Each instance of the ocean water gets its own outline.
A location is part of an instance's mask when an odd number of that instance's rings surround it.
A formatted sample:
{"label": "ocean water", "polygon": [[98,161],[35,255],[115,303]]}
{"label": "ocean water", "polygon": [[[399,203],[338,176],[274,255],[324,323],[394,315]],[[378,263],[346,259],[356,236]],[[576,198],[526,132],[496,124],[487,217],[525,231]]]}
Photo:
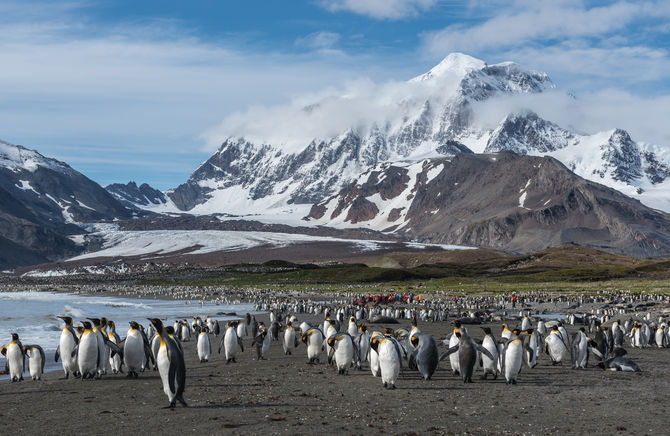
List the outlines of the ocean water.
{"label": "ocean water", "polygon": [[[45,350],[46,360],[45,371],[61,369],[61,362],[55,363],[54,357],[64,323],[57,316],[69,316],[73,318],[75,325],[80,325],[79,321],[85,321],[87,317],[96,318],[105,317],[115,322],[117,332],[122,339],[126,336],[130,321],[135,321],[147,327],[149,323],[148,316],[162,319],[166,325],[171,325],[175,319],[186,319],[192,322],[193,316],[209,316],[220,321],[237,318],[223,314],[235,312],[240,315],[255,313],[253,304],[216,304],[197,301],[136,299],[117,297],[105,297],[76,294],[41,292],[0,292],[0,346],[11,342],[11,333],[18,333],[23,344],[38,344]],[[0,355],[0,370],[4,369],[5,362],[4,357]]]}

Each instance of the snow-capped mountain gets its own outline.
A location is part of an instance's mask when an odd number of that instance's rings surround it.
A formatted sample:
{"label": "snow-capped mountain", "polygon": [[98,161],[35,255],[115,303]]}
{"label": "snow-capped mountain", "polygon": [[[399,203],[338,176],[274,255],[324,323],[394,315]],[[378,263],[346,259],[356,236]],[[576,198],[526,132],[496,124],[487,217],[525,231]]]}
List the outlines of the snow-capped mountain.
{"label": "snow-capped mountain", "polygon": [[64,163],[44,156],[33,150],[0,141],[0,267],[22,265],[56,259],[63,255],[75,253],[82,250],[67,236],[83,232],[76,224],[101,220],[124,219],[132,217],[132,212],[122,205],[100,186]]}
{"label": "snow-capped mountain", "polygon": [[[430,71],[405,83],[384,89],[375,95],[371,110],[380,114],[362,114],[365,123],[356,121],[339,133],[326,137],[315,137],[303,143],[279,138],[275,144],[262,138],[228,137],[217,152],[194,172],[187,182],[168,194],[178,208],[195,214],[222,212],[237,214],[256,213],[293,204],[311,204],[335,193],[352,179],[378,163],[419,159],[429,156],[448,156],[468,151],[468,143],[487,140],[488,132],[472,128],[473,104],[500,95],[541,92],[554,86],[546,74],[525,70],[513,63],[490,65],[463,54],[452,54]],[[355,107],[358,101],[355,96],[344,96],[326,100],[301,108],[295,116],[294,130],[307,129],[311,120],[315,122]]]}
{"label": "snow-capped mountain", "polygon": [[525,112],[508,115],[491,134],[484,149],[484,153],[492,153],[508,150],[520,154],[555,157],[580,176],[616,189],[632,197],[640,200],[647,205],[665,211],[670,211],[670,151],[647,144],[635,142],[625,130],[615,129],[591,135],[582,135],[569,131],[541,118],[533,112]]}
{"label": "snow-capped mountain", "polygon": [[[588,136],[565,129],[529,111],[509,113],[495,127],[485,127],[477,119],[477,110],[484,104],[498,98],[542,93],[556,88],[546,73],[526,70],[511,62],[492,65],[463,54],[451,54],[430,71],[403,83],[380,87],[374,92],[360,96],[353,92],[337,97],[330,97],[288,112],[287,116],[275,114],[282,121],[265,133],[254,130],[254,120],[248,121],[249,135],[228,136],[214,155],[195,170],[187,182],[166,193],[177,209],[195,214],[225,213],[238,215],[259,214],[275,211],[296,215],[307,210],[305,205],[318,203],[335,193],[369,169],[381,163],[418,162],[426,158],[446,157],[461,153],[490,153],[509,149],[519,154],[548,155],[556,158],[582,177],[615,188],[655,208],[670,212],[670,151],[657,146],[635,142],[627,132],[617,129]],[[256,119],[258,125],[266,123],[268,119]],[[312,128],[322,124],[330,128]]]}
{"label": "snow-capped mountain", "polygon": [[613,189],[582,179],[552,157],[521,156],[510,151],[494,154],[460,154],[451,158],[435,158],[413,163],[382,164],[369,170],[335,195],[313,206],[308,217],[313,223],[341,228],[361,227],[400,234],[422,242],[459,244],[508,250],[531,251],[572,242],[636,256],[658,256],[670,253],[670,215],[651,209]]}
{"label": "snow-capped mountain", "polygon": [[140,209],[144,208],[147,209],[166,205],[168,200],[165,194],[145,183],[142,184],[138,187],[134,180],[126,184],[121,184],[117,183],[106,186],[105,189],[124,205]]}

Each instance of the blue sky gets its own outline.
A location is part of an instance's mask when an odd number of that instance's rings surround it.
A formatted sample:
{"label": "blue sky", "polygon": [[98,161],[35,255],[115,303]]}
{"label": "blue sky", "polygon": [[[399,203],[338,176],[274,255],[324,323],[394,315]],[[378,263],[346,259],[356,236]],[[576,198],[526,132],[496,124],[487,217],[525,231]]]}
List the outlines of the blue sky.
{"label": "blue sky", "polygon": [[[589,101],[597,126],[626,127],[639,139],[670,146],[670,131],[656,119],[667,119],[670,112],[670,2],[556,0],[549,2],[528,1],[436,0],[186,1],[77,1],[45,2],[2,0],[0,8],[0,139],[26,146],[65,161],[99,183],[138,181],[164,189],[179,185],[216,147],[204,134],[233,114],[255,107],[271,107],[302,96],[339,90],[350,81],[365,79],[377,83],[405,80],[428,70],[451,51],[463,52],[493,63],[512,59],[525,67],[546,71],[559,87]],[[616,115],[613,106],[630,108],[626,117]]]}

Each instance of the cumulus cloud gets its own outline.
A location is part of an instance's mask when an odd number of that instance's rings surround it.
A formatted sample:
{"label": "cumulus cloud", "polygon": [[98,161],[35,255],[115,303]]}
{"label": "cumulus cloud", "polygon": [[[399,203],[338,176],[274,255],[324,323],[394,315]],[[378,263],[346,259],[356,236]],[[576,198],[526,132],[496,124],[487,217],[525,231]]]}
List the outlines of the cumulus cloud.
{"label": "cumulus cloud", "polygon": [[437,4],[439,0],[320,0],[318,3],[326,9],[333,12],[346,11],[371,17],[377,19],[385,19],[394,20],[418,15],[421,12],[428,10]]}

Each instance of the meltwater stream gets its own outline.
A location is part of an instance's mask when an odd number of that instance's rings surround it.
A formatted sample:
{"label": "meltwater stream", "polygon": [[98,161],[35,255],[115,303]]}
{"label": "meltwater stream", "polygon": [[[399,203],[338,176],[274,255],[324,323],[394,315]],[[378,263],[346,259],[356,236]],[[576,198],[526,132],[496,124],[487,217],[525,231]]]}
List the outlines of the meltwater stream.
{"label": "meltwater stream", "polygon": [[[192,300],[158,300],[92,296],[81,294],[53,293],[48,292],[0,292],[0,346],[11,342],[11,333],[18,333],[23,344],[38,344],[45,350],[47,360],[44,371],[50,371],[61,368],[61,364],[54,361],[54,356],[63,326],[63,322],[57,318],[58,314],[73,317],[77,326],[88,317],[95,318],[105,317],[115,322],[117,332],[121,338],[125,337],[130,320],[148,326],[148,317],[155,317],[169,320],[169,325],[176,319],[186,319],[192,322],[193,316],[209,316],[220,321],[240,318],[248,312],[254,314],[254,305],[250,303],[240,304],[217,304]],[[237,317],[224,315],[233,312],[238,313]],[[0,357],[3,368],[5,359]]]}

